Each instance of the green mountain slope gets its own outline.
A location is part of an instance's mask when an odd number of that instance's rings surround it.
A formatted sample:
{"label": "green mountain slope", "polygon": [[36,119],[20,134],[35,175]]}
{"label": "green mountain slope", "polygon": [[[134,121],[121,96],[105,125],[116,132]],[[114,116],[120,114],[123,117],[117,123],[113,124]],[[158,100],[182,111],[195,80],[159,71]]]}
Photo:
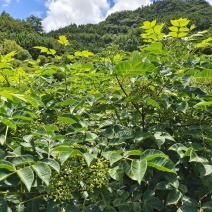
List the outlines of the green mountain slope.
{"label": "green mountain slope", "polygon": [[141,32],[140,27],[144,21],[148,20],[151,21],[155,19],[159,22],[165,22],[167,27],[169,26],[169,20],[182,17],[190,19],[197,27],[194,29],[197,31],[208,29],[211,34],[212,32],[212,6],[204,0],[189,0],[185,1],[179,0],[161,0],[163,1],[158,1],[148,6],[142,7],[134,11],[127,11],[117,12],[107,17],[105,21],[95,24],[80,25],[72,24],[68,26],[45,34],[40,27],[41,19],[34,17],[30,17],[26,20],[21,20],[13,19],[9,14],[3,13],[0,16],[0,26],[1,30],[0,35],[0,44],[5,40],[3,39],[15,40],[20,46],[29,51],[29,52],[35,60],[40,52],[32,47],[40,45],[55,49],[58,54],[63,53],[63,49],[58,44],[56,40],[60,35],[65,35],[69,39],[71,44],[68,49],[68,53],[73,51],[87,49],[94,52],[98,52],[103,48],[110,44],[118,45],[120,49],[127,51],[132,51],[142,44],[142,40],[139,36]]}
{"label": "green mountain slope", "polygon": [[66,35],[68,39],[72,42],[73,46],[83,49],[85,47],[94,52],[99,50],[100,48],[112,43],[117,44],[124,50],[131,51],[135,49],[138,45],[142,44],[139,35],[141,32],[140,27],[143,22],[147,20],[152,20],[156,19],[160,22],[164,22],[169,24],[169,20],[179,18],[181,17],[188,18],[197,26],[195,30],[204,30],[209,28],[212,21],[212,6],[204,0],[192,0],[188,1],[174,0],[165,0],[161,1],[157,1],[149,6],[142,7],[134,11],[125,11],[119,12],[112,14],[104,21],[96,25],[92,24],[83,25],[77,26],[74,24],[49,33],[46,35],[55,38],[62,34]]}

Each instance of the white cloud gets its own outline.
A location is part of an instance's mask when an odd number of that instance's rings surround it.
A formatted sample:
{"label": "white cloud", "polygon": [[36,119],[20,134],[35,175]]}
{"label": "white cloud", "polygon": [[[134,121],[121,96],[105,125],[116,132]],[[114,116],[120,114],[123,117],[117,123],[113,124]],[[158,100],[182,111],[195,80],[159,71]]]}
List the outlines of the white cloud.
{"label": "white cloud", "polygon": [[124,10],[134,10],[138,8],[138,7],[145,6],[151,3],[151,1],[149,0],[113,0],[115,4],[114,7],[109,10],[107,14],[108,15],[112,13]]}
{"label": "white cloud", "polygon": [[103,18],[102,14],[106,14],[109,9],[109,3],[105,0],[47,0],[46,5],[47,9],[48,7],[47,16],[42,22],[45,30],[48,31],[62,27],[66,26],[72,23],[79,24],[93,23],[97,23],[102,20],[103,20]]}
{"label": "white cloud", "polygon": [[97,23],[104,20],[106,16],[114,12],[124,10],[132,10],[136,9],[142,5],[146,5],[150,3],[150,0],[114,0],[115,4],[113,8],[110,8],[110,3],[106,0],[47,0],[46,4],[47,10],[47,15],[44,19],[42,23],[44,27],[45,31],[54,30],[74,23],[78,25],[81,24],[93,23]]}
{"label": "white cloud", "polygon": [[[11,2],[11,0],[1,0],[5,3],[1,6],[3,7],[7,7]],[[18,2],[19,2],[19,0],[15,0]]]}
{"label": "white cloud", "polygon": [[4,5],[3,3],[2,7],[6,7],[10,4],[11,0],[4,0]]}
{"label": "white cloud", "polygon": [[212,0],[205,0],[211,5],[212,5]]}

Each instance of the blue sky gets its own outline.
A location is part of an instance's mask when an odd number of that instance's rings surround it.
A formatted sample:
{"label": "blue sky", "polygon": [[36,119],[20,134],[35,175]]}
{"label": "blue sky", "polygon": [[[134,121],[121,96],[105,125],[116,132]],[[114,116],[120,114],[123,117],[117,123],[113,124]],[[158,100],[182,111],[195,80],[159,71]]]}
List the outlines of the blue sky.
{"label": "blue sky", "polygon": [[1,5],[0,6],[0,12],[5,11],[11,15],[12,17],[20,19],[24,19],[28,17],[33,14],[34,15],[39,16],[43,18],[45,17],[45,9],[46,11],[45,4],[45,0],[9,0],[11,1],[0,0]]}
{"label": "blue sky", "polygon": [[[73,23],[77,24],[96,23],[103,21],[106,17],[112,13],[119,11],[126,10],[134,10],[139,7],[151,4],[151,0],[0,0],[0,14],[4,11],[10,14],[13,18],[24,19],[32,15],[42,18],[42,23],[45,31],[55,30],[62,27],[69,25]],[[212,0],[207,1],[212,4]]]}
{"label": "blue sky", "polygon": [[[25,19],[31,15],[33,15],[37,16],[41,18],[45,18],[47,9],[44,4],[48,1],[46,0],[0,0],[0,12],[1,14],[4,10],[5,11],[10,14],[13,18],[21,19]],[[108,0],[108,2],[110,5],[110,7],[113,7],[115,3],[114,2],[113,0]]]}

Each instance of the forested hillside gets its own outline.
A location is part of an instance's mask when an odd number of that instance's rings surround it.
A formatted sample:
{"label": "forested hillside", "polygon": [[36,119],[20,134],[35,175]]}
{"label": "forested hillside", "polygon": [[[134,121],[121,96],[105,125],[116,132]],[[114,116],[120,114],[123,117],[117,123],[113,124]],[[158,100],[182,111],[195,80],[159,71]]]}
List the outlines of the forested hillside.
{"label": "forested hillside", "polygon": [[203,30],[207,29],[211,26],[212,20],[212,7],[206,1],[202,0],[193,0],[189,1],[175,0],[164,0],[162,1],[158,1],[148,6],[143,7],[138,9],[134,11],[126,11],[118,12],[109,16],[106,20],[100,23],[95,25],[91,24],[78,26],[78,27],[74,24],[58,30],[50,32],[46,35],[56,38],[62,34],[66,35],[72,42],[72,47],[75,48],[75,47],[83,49],[84,46],[95,52],[100,48],[112,43],[119,45],[121,49],[128,51],[136,50],[138,45],[142,44],[142,42],[138,35],[141,33],[140,27],[142,23],[146,20],[152,20],[156,19],[160,22],[165,22],[170,27],[170,20],[182,17],[188,18],[197,26],[196,30]]}
{"label": "forested hillside", "polygon": [[[65,35],[71,41],[68,49],[67,50],[69,53],[77,50],[82,50],[85,48],[95,53],[98,52],[107,45],[114,44],[118,45],[120,49],[127,51],[132,51],[142,44],[142,40],[138,37],[141,32],[140,27],[143,21],[156,19],[160,22],[166,23],[167,27],[170,25],[169,20],[179,18],[181,17],[188,18],[196,25],[195,31],[209,29],[209,32],[212,32],[211,22],[212,18],[212,7],[204,0],[191,0],[187,1],[177,0],[165,0],[161,1],[157,1],[149,6],[142,7],[134,11],[123,11],[112,14],[104,21],[98,24],[77,25],[75,24],[45,34],[42,28],[41,19],[34,16],[29,17],[25,20],[20,20],[14,19],[8,14],[4,12],[0,15],[0,26],[1,30],[0,35],[0,46],[4,45],[5,39],[9,40],[13,40],[24,49],[28,51],[34,60],[38,57],[39,51],[32,47],[42,45],[50,48],[54,48],[60,55],[64,51],[56,41],[59,35]],[[25,60],[26,55],[22,56]]]}

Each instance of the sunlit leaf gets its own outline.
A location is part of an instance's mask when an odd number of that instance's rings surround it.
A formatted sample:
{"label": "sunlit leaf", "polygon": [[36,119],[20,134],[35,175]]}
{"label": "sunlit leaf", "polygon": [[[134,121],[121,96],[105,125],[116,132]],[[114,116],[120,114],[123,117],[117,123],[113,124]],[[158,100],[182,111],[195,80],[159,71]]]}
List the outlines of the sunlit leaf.
{"label": "sunlit leaf", "polygon": [[119,152],[121,151],[113,151],[110,155],[109,157],[110,165],[112,165],[116,162],[122,159],[123,157],[123,155]]}
{"label": "sunlit leaf", "polygon": [[152,159],[154,160],[148,161],[148,166],[152,167],[158,170],[165,172],[175,173],[176,174],[175,168],[175,164],[169,159],[168,158],[156,157],[157,158]]}
{"label": "sunlit leaf", "polygon": [[168,195],[166,205],[170,205],[175,204],[179,201],[182,195],[180,191],[176,190],[171,190]]}
{"label": "sunlit leaf", "polygon": [[16,124],[11,120],[4,118],[3,118],[1,122],[7,126],[15,131],[16,131]]}
{"label": "sunlit leaf", "polygon": [[91,163],[95,157],[90,153],[88,152],[84,153],[83,154],[83,155],[88,166],[90,166]]}
{"label": "sunlit leaf", "polygon": [[34,180],[34,174],[31,168],[29,167],[24,167],[24,168],[17,170],[17,173],[22,182],[24,183],[28,191],[30,192],[32,184]]}
{"label": "sunlit leaf", "polygon": [[66,36],[64,35],[60,35],[62,36],[59,36],[58,42],[63,45],[67,45],[69,41],[68,41]]}
{"label": "sunlit leaf", "polygon": [[168,156],[161,151],[153,149],[148,149],[144,151],[141,156],[140,159],[147,159],[145,160],[150,161],[155,158],[160,157],[168,158]]}
{"label": "sunlit leaf", "polygon": [[140,184],[146,172],[147,166],[147,160],[145,159],[141,160],[133,160],[131,164],[131,170],[133,174],[138,182]]}
{"label": "sunlit leaf", "polygon": [[13,164],[8,161],[4,160],[1,160],[0,163],[0,169],[3,169],[1,168],[9,170],[10,171],[15,171],[16,170]]}
{"label": "sunlit leaf", "polygon": [[43,162],[47,164],[51,167],[56,171],[59,173],[60,171],[60,166],[58,162],[54,159],[48,158],[44,159]]}
{"label": "sunlit leaf", "polygon": [[109,171],[110,176],[115,180],[119,181],[123,181],[124,172],[124,168],[122,164],[118,164],[120,165],[113,167],[115,168],[110,168]]}
{"label": "sunlit leaf", "polygon": [[21,155],[23,156],[19,156],[15,158],[12,160],[12,164],[15,164],[13,165],[18,166],[26,164],[31,164],[35,163],[35,161],[32,155]]}
{"label": "sunlit leaf", "polygon": [[51,174],[51,170],[47,164],[43,162],[40,162],[34,165],[32,165],[33,170],[34,170],[40,179],[48,186],[49,184],[49,182]]}

